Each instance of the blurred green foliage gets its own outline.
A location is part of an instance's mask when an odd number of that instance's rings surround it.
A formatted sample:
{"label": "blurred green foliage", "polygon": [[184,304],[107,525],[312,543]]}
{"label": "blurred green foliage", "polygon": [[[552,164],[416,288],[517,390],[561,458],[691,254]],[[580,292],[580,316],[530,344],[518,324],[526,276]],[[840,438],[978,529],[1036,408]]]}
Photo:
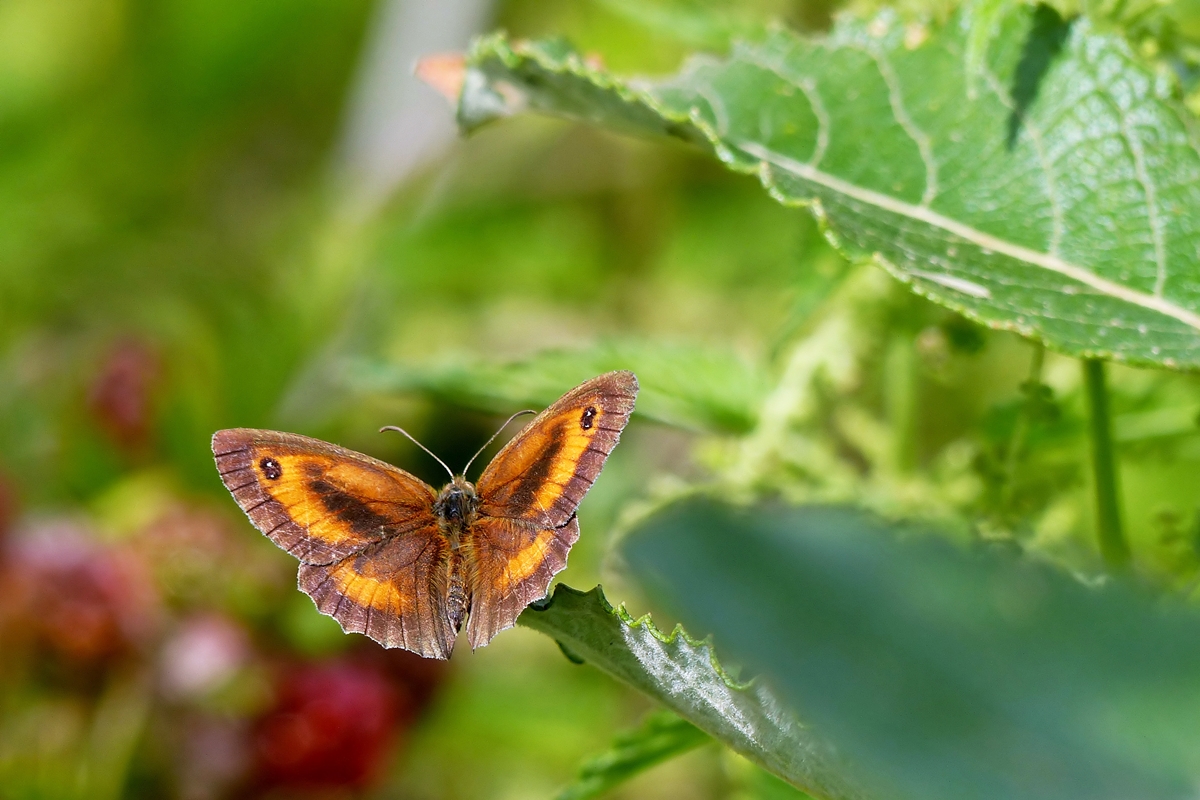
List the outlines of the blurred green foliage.
{"label": "blurred green foliage", "polygon": [[[402,424],[451,464],[462,464],[508,411],[549,400],[592,371],[629,365],[646,385],[644,408],[581,510],[583,536],[562,579],[586,587],[604,578],[611,596],[638,602],[638,587],[609,555],[609,533],[691,484],[717,484],[732,498],[851,499],[891,516],[918,515],[942,522],[951,538],[1001,542],[1081,572],[1096,572],[1078,364],[1051,354],[1030,383],[1030,346],[1013,336],[981,329],[912,295],[879,272],[843,263],[811,222],[684,146],[621,138],[567,123],[518,118],[451,145],[405,180],[377,213],[354,213],[338,160],[369,34],[383,13],[372,3],[86,0],[0,2],[0,627],[0,798],[204,797],[295,792],[295,731],[279,720],[325,719],[301,751],[350,771],[320,778],[359,795],[436,798],[549,797],[571,783],[580,765],[653,710],[649,700],[593,669],[570,664],[544,636],[518,629],[438,672],[343,634],[294,589],[293,561],[252,530],[219,485],[207,446],[213,430],[233,426],[275,427],[327,438],[390,460],[436,483],[439,469],[398,437],[377,436],[380,424]],[[1194,489],[1200,450],[1195,375],[1116,368],[1110,371],[1126,525],[1139,575],[1190,600],[1200,577],[1200,523]],[[694,49],[718,51],[771,20],[819,32],[843,4],[771,0],[743,3],[509,0],[490,7],[490,23],[520,37],[560,33],[620,72],[666,73]],[[797,793],[731,752],[702,746],[615,789],[610,797],[782,798]],[[1174,70],[1194,92],[1200,25],[1194,2],[1094,8],[1095,17],[1129,32],[1145,57]],[[375,728],[304,705],[309,686],[343,699],[341,708],[385,709]],[[944,20],[948,3],[909,0],[900,11]],[[339,741],[379,755],[357,772]],[[795,365],[816,358],[801,387]],[[863,0],[848,10],[865,14],[883,4]]]}

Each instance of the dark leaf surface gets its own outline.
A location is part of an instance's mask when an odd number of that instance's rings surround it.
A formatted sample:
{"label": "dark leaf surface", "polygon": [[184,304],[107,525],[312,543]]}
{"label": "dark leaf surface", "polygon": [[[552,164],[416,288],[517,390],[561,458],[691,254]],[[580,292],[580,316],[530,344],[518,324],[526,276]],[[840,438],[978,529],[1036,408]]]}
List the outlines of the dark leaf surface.
{"label": "dark leaf surface", "polygon": [[625,539],[624,555],[648,590],[679,614],[690,629],[712,634],[722,654],[745,663],[855,764],[854,774],[873,788],[874,796],[918,800],[1192,798],[1200,765],[1200,618],[1194,613],[1114,580],[1094,589],[1061,572],[994,551],[964,552],[944,540],[913,533],[899,536],[878,520],[845,508],[764,506],[743,509],[693,497],[657,513]]}

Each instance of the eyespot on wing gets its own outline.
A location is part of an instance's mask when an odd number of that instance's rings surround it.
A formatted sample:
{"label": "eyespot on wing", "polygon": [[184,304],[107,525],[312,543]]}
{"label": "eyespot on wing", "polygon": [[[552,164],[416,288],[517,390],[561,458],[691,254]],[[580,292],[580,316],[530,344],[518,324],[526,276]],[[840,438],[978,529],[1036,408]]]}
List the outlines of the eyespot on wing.
{"label": "eyespot on wing", "polygon": [[540,414],[501,450],[484,471],[476,485],[481,499],[480,513],[488,516],[535,520],[546,527],[559,527],[572,518],[583,498],[598,476],[609,455],[616,446],[634,408],[638,387],[637,379],[631,372],[619,371],[599,376],[576,387]]}
{"label": "eyespot on wing", "polygon": [[386,536],[400,534],[432,523],[434,492],[427,484],[394,466],[332,444],[294,434],[254,429],[227,429],[216,433],[211,444],[222,481],[252,523],[276,544],[307,564],[329,564],[359,551]]}

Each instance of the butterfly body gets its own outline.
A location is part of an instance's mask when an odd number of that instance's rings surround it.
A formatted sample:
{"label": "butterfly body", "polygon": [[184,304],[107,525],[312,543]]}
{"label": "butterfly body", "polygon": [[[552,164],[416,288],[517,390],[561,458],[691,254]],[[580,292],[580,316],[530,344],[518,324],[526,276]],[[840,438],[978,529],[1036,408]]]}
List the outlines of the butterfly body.
{"label": "butterfly body", "polygon": [[446,605],[451,625],[456,634],[461,630],[470,608],[470,587],[472,582],[467,574],[469,559],[466,545],[477,515],[478,499],[474,485],[461,476],[455,476],[454,480],[443,488],[434,504],[434,511],[438,519],[438,525],[450,548],[448,563],[448,588]]}
{"label": "butterfly body", "polygon": [[615,445],[631,413],[638,387],[632,372],[611,372],[581,384],[539,415],[500,451],[474,485],[459,474],[439,492],[418,478],[385,462],[309,437],[266,430],[228,429],[213,436],[213,450],[223,482],[256,527],[300,561],[298,587],[347,631],[364,633],[387,647],[401,647],[435,659],[448,657],[458,633],[465,627],[472,648],[481,646],[509,626],[529,603],[544,596],[554,575],[565,567],[568,551],[580,534],[575,511]]}
{"label": "butterfly body", "polygon": [[438,515],[440,524],[447,530],[462,528],[465,522],[467,528],[477,511],[478,499],[474,485],[461,476],[456,476],[452,482],[443,487],[434,505],[434,510]]}

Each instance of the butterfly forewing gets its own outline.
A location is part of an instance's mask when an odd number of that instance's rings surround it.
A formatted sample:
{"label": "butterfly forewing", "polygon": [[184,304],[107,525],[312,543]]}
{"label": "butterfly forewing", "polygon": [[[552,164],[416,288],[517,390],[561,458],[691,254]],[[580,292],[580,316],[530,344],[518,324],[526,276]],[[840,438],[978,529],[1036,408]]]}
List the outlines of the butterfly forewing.
{"label": "butterfly forewing", "polygon": [[631,371],[619,371],[601,375],[578,386],[541,413],[502,449],[483,472],[477,484],[481,515],[531,520],[548,528],[562,527],[573,517],[583,497],[594,482],[632,413],[638,388],[637,380]]}
{"label": "butterfly forewing", "polygon": [[435,495],[432,488],[415,477],[389,464],[310,437],[264,430],[232,429],[215,433],[212,444],[221,479],[254,525],[275,543],[305,563],[327,565],[359,551],[384,537],[420,528],[435,522],[432,505]]}

